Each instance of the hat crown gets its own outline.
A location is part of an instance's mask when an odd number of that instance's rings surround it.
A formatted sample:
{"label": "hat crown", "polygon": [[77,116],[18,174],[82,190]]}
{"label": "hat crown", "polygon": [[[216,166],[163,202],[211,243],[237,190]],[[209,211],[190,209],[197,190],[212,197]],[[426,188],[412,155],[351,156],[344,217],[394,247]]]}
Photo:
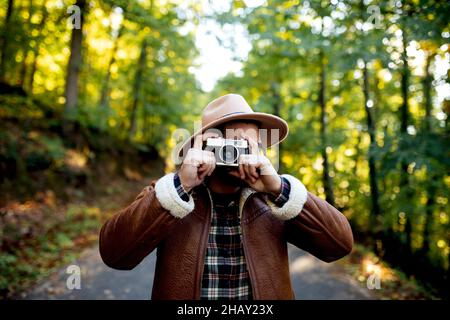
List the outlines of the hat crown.
{"label": "hat crown", "polygon": [[232,114],[247,113],[253,113],[252,109],[241,95],[237,94],[227,94],[210,102],[205,108],[203,112],[202,119],[202,126],[205,126],[216,120]]}
{"label": "hat crown", "polygon": [[221,125],[230,121],[257,121],[260,129],[265,130],[263,134],[268,136],[262,142],[263,146],[271,146],[284,140],[288,134],[289,129],[287,122],[277,116],[265,113],[258,112],[254,112],[244,98],[238,94],[231,93],[220,97],[212,101],[204,108],[202,116],[202,127],[183,143],[179,146],[178,153],[179,159],[183,159],[186,155],[188,151],[193,145],[194,139],[197,135],[202,134],[207,130],[211,128],[216,128]]}

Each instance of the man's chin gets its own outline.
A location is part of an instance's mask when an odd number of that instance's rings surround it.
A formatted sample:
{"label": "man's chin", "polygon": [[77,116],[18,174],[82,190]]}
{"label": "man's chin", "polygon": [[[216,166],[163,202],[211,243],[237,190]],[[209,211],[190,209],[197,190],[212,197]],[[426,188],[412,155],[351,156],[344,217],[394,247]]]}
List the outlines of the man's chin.
{"label": "man's chin", "polygon": [[232,175],[231,172],[238,172],[238,170],[233,168],[225,167],[218,167],[214,170],[213,174],[217,176],[220,180],[222,182],[225,184],[232,186],[237,186],[242,187],[246,186],[246,182],[241,179],[237,177]]}

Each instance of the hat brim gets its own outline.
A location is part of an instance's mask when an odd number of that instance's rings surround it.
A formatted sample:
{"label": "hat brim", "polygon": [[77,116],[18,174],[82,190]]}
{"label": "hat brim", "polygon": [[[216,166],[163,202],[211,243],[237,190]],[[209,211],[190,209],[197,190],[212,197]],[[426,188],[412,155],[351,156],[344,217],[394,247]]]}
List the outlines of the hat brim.
{"label": "hat brim", "polygon": [[[287,122],[281,118],[277,116],[265,113],[257,112],[253,112],[251,113],[241,113],[225,116],[214,121],[203,127],[195,133],[183,143],[177,153],[179,157],[184,158],[183,151],[186,151],[193,146],[194,138],[200,134],[203,134],[207,130],[231,121],[241,120],[256,121],[259,123],[259,129],[267,129],[267,139],[263,139],[263,147],[269,147],[275,145],[283,141],[287,137],[289,130]],[[277,135],[271,130],[279,130]]]}

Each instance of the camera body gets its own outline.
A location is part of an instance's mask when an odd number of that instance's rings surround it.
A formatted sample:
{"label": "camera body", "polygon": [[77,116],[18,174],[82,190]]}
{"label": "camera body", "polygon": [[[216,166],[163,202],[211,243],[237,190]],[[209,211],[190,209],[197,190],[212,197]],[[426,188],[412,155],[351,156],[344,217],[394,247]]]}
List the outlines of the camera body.
{"label": "camera body", "polygon": [[204,150],[210,151],[214,153],[216,160],[216,165],[218,166],[239,167],[239,159],[240,155],[250,153],[248,142],[247,140],[243,139],[236,140],[232,139],[214,138],[208,138],[205,146]]}

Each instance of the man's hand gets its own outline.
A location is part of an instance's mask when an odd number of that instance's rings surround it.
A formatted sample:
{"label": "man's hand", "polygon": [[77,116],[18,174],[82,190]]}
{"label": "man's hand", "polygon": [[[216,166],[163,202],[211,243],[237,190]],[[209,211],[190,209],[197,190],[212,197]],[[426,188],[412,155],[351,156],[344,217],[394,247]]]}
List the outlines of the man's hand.
{"label": "man's hand", "polygon": [[234,176],[238,177],[245,181],[252,188],[257,191],[271,194],[275,196],[279,195],[281,191],[281,179],[267,157],[259,153],[258,144],[250,137],[246,135],[242,135],[242,138],[247,140],[249,142],[250,154],[246,155],[241,155],[239,159],[239,171],[233,171],[229,173]]}
{"label": "man's hand", "polygon": [[202,150],[203,145],[203,141],[209,138],[218,137],[218,134],[214,133],[208,133],[196,136],[194,142],[193,148],[189,149],[185,158],[178,172],[178,174],[181,183],[186,192],[188,192],[203,182],[206,176],[210,176],[215,168],[215,157],[213,152]]}

